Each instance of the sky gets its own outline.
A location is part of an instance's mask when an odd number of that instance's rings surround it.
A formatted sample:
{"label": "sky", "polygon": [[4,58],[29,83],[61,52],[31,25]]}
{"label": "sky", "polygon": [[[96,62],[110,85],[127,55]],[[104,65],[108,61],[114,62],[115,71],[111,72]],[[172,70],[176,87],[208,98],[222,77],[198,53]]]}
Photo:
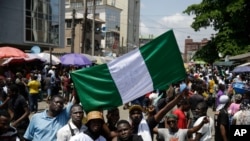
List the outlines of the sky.
{"label": "sky", "polygon": [[153,34],[154,37],[156,37],[167,31],[171,29],[173,29],[175,36],[181,52],[184,52],[184,48],[185,40],[189,35],[193,40],[195,42],[199,42],[203,39],[205,38],[209,39],[211,38],[211,34],[215,34],[216,32],[210,28],[204,29],[203,27],[199,32],[195,32],[191,27],[191,23],[192,25],[194,15],[192,16],[186,15],[188,14],[183,14],[183,11],[189,6],[193,4],[198,4],[203,0],[141,0],[140,23],[140,35],[146,37]]}

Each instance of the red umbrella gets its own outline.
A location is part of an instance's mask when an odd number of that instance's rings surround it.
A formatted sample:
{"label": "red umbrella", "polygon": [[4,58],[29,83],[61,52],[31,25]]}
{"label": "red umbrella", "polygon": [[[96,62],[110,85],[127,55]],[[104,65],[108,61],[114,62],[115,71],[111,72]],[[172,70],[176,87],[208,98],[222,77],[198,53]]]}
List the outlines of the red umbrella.
{"label": "red umbrella", "polygon": [[15,57],[19,57],[28,58],[28,55],[24,52],[21,50],[17,48],[7,46],[5,47],[0,47],[0,59],[5,58]]}

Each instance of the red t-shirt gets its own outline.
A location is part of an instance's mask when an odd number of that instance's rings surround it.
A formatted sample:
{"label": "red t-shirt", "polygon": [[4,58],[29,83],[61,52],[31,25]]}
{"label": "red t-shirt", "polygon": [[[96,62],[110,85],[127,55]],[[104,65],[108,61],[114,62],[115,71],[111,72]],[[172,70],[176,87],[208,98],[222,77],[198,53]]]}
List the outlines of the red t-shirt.
{"label": "red t-shirt", "polygon": [[173,112],[173,114],[175,114],[178,118],[178,124],[177,122],[178,128],[183,129],[187,129],[187,118],[184,112],[179,109],[175,109]]}

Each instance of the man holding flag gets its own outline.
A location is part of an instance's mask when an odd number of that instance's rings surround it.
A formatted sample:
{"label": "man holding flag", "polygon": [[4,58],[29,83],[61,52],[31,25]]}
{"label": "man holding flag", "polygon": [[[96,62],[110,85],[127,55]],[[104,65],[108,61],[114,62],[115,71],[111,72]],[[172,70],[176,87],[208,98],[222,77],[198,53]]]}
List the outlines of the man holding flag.
{"label": "man holding flag", "polygon": [[165,89],[173,83],[178,82],[186,78],[186,74],[183,61],[174,35],[172,30],[170,30],[153,40],[147,44],[128,53],[106,64],[96,66],[75,71],[71,73],[71,77],[84,109],[86,112],[94,110],[103,110],[111,108],[116,107],[129,102],[143,95],[156,89]]}

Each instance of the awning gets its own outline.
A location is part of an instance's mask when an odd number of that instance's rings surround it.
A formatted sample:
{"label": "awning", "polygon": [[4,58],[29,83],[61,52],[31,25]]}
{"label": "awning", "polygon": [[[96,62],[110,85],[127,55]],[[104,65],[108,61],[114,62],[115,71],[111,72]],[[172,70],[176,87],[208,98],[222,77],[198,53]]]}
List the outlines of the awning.
{"label": "awning", "polygon": [[217,61],[212,64],[215,66],[231,66],[236,65],[235,62],[236,61],[225,61],[227,62],[223,61]]}

